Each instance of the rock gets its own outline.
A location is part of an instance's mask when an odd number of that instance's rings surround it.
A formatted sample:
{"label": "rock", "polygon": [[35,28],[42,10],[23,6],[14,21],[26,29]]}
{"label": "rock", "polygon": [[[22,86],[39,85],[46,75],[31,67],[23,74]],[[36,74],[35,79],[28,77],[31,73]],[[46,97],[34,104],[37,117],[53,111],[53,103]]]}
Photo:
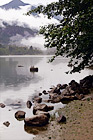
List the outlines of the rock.
{"label": "rock", "polygon": [[75,91],[73,90],[72,90],[70,86],[67,86],[64,90],[64,92],[63,90],[61,94],[65,96],[75,95]]}
{"label": "rock", "polygon": [[15,118],[18,119],[25,118],[25,116],[26,112],[22,111],[17,111],[15,114]]}
{"label": "rock", "polygon": [[61,84],[57,84],[57,88],[60,88],[62,85]]}
{"label": "rock", "polygon": [[42,96],[42,93],[39,93],[39,96]]}
{"label": "rock", "polygon": [[47,105],[45,104],[36,104],[33,108],[33,114],[35,114],[37,110],[46,111],[47,111]]}
{"label": "rock", "polygon": [[34,116],[30,118],[26,118],[24,119],[25,125],[30,126],[43,126],[47,124],[48,124],[49,118],[45,115],[43,114],[39,114],[41,115],[34,115]]}
{"label": "rock", "polygon": [[35,103],[41,103],[42,102],[42,98],[38,97],[35,97],[34,100]]}
{"label": "rock", "polygon": [[93,88],[93,75],[88,75],[90,76],[87,76],[81,80],[80,81],[80,85],[84,88],[89,88],[87,89]]}
{"label": "rock", "polygon": [[48,94],[45,89],[43,92],[43,94],[47,95],[45,94]]}
{"label": "rock", "polygon": [[55,93],[60,94],[60,87],[58,86],[59,87],[55,87],[50,91],[48,92],[50,93]]}
{"label": "rock", "polygon": [[66,84],[62,84],[64,85],[61,85],[60,89],[64,89],[69,85]]}
{"label": "rock", "polygon": [[30,72],[38,72],[38,68],[37,67],[35,68],[34,66],[30,68]]}
{"label": "rock", "polygon": [[74,80],[73,80],[68,84],[72,87],[70,88],[75,91],[76,90],[78,89],[76,88],[80,88],[80,84],[79,84]]}
{"label": "rock", "polygon": [[88,94],[89,92],[90,91],[86,88],[84,88],[74,80],[73,80],[68,84],[70,85],[72,90],[76,93],[81,94]]}
{"label": "rock", "polygon": [[84,95],[82,94],[78,95],[80,94],[76,93],[75,96],[78,100],[80,100],[84,98]]}
{"label": "rock", "polygon": [[52,101],[53,100],[49,99],[48,100],[44,100],[42,101],[48,103]]}
{"label": "rock", "polygon": [[66,117],[65,116],[61,114],[57,119],[57,122],[60,123],[62,122],[63,123],[67,122],[66,121]]}
{"label": "rock", "polygon": [[10,124],[9,121],[7,121],[3,123],[6,127],[9,127]]}
{"label": "rock", "polygon": [[74,96],[64,96],[61,98],[61,102],[66,101],[71,101],[76,100],[76,97]]}
{"label": "rock", "polygon": [[51,103],[57,103],[61,101],[61,99],[60,95],[56,94],[54,94],[54,95],[50,97],[51,101]]}
{"label": "rock", "polygon": [[28,100],[26,104],[27,106],[27,108],[31,108],[32,104],[31,101]]}
{"label": "rock", "polygon": [[50,114],[47,112],[37,110],[35,114],[36,115],[44,114],[45,115],[49,118],[50,118]]}
{"label": "rock", "polygon": [[2,103],[0,103],[0,107],[3,108],[6,106]]}
{"label": "rock", "polygon": [[48,111],[50,111],[54,109],[54,106],[48,106]]}
{"label": "rock", "polygon": [[45,104],[36,104],[33,108],[33,114],[37,113],[35,112],[39,110],[40,111],[42,111],[47,112],[51,110],[49,109],[53,109],[53,106],[48,106]]}

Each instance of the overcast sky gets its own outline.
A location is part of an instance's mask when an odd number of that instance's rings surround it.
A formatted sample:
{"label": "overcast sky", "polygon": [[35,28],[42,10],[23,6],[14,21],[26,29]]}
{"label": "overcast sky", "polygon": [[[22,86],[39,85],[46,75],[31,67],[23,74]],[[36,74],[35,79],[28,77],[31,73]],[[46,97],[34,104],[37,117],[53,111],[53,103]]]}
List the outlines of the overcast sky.
{"label": "overcast sky", "polygon": [[[4,28],[3,21],[4,21],[8,23],[10,25],[11,25],[16,22],[18,26],[24,26],[24,24],[26,24],[31,28],[39,29],[41,25],[42,26],[50,23],[57,23],[59,22],[55,19],[47,19],[47,17],[43,17],[45,16],[41,14],[39,18],[33,17],[32,15],[30,16],[22,15],[25,13],[29,10],[30,6],[29,8],[29,4],[28,6],[21,7],[23,8],[18,10],[12,9],[8,10],[2,9],[0,7],[0,26],[3,26]],[[23,38],[21,41],[22,44],[25,45],[29,45],[27,46],[31,45],[32,42],[32,45],[36,44],[35,46],[37,47],[38,46],[43,49],[44,49],[44,38],[40,36],[36,36],[35,38]],[[45,4],[50,3],[58,0],[21,0],[26,3],[30,3],[32,5],[38,5],[40,3]],[[7,3],[11,1],[12,0],[0,0],[0,5],[6,4]],[[15,38],[16,41],[17,36],[16,36],[12,38],[13,39]],[[38,42],[38,45],[35,43]]]}

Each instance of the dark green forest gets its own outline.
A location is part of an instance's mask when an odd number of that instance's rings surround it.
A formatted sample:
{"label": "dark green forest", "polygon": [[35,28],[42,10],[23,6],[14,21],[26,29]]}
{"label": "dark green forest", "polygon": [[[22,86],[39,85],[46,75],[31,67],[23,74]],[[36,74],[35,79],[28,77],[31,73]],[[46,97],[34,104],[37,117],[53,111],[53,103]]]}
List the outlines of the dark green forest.
{"label": "dark green forest", "polygon": [[33,48],[31,45],[28,49],[28,47],[19,47],[14,45],[12,46],[13,45],[8,45],[8,46],[0,44],[0,55],[35,55],[42,54],[42,51],[36,48]]}

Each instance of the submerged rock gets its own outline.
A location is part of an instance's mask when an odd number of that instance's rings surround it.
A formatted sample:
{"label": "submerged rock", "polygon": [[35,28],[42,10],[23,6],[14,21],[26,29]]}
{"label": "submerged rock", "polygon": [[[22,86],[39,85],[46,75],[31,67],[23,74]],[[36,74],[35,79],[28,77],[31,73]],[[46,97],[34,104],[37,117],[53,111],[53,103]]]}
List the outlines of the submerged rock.
{"label": "submerged rock", "polygon": [[0,107],[3,108],[5,107],[5,104],[1,103],[0,102]]}
{"label": "submerged rock", "polygon": [[6,127],[9,127],[10,123],[11,122],[7,121],[3,123]]}
{"label": "submerged rock", "polygon": [[38,114],[40,115],[34,115],[34,116],[30,118],[26,118],[24,119],[25,125],[30,126],[43,126],[47,124],[48,124],[49,119],[46,115],[42,114]]}

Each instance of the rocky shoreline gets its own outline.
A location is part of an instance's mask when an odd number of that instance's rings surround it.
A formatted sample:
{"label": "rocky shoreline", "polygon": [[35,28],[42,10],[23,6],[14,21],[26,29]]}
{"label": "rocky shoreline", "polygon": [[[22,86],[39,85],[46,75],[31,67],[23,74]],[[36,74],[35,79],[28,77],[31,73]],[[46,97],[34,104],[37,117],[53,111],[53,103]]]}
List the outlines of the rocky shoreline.
{"label": "rocky shoreline", "polygon": [[[54,109],[54,106],[52,105],[48,105],[45,103],[53,103],[53,104],[61,102],[61,103],[65,103],[65,104],[69,102],[73,101],[77,102],[78,100],[82,102],[85,100],[93,100],[93,94],[89,95],[90,91],[93,87],[93,75],[91,75],[84,78],[85,79],[80,80],[80,83],[78,83],[74,80],[71,81],[68,85],[66,84],[63,85],[59,84],[57,86],[53,87],[48,91],[45,90],[38,94],[38,96],[33,97],[33,99],[32,101],[28,100],[26,104],[29,109],[33,106],[33,116],[32,116],[29,118],[25,117],[26,112],[22,111],[23,110],[18,110],[15,114],[15,118],[18,120],[24,120],[24,124],[25,128],[23,129],[27,129],[29,126],[29,130],[26,131],[31,131],[33,127],[42,127],[42,128],[48,124],[48,125],[52,125],[51,122],[51,115],[50,111]],[[55,120],[55,123],[65,123],[69,120],[67,120],[67,116],[64,116],[63,112],[59,113],[58,113]],[[42,94],[43,95],[49,96],[49,99],[45,100],[42,98]],[[8,127],[11,124],[7,121],[8,122],[4,123],[6,122],[2,123]],[[5,108],[5,104],[1,103],[0,102],[0,107],[3,108]],[[20,101],[19,103],[18,101],[17,105],[21,105]],[[56,140],[61,140],[60,138]],[[8,123],[9,125],[7,125]],[[51,139],[50,137],[49,139]]]}

